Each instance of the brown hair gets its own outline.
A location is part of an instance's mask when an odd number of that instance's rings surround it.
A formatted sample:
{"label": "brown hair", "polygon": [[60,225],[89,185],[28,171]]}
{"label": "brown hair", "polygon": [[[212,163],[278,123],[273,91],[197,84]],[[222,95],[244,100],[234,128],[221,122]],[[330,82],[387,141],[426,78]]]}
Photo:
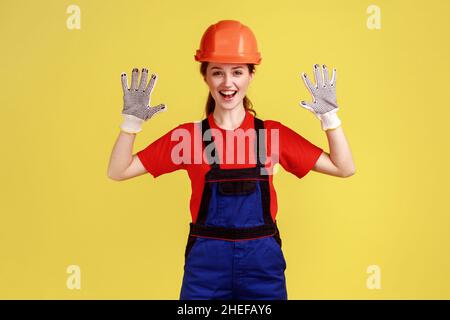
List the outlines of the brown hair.
{"label": "brown hair", "polygon": [[[206,117],[207,117],[214,111],[215,105],[215,101],[211,94],[211,92],[209,92],[205,108]],[[253,105],[249,98],[246,95],[243,100],[243,103],[245,110],[251,112],[255,116],[257,115],[255,110],[253,109]],[[206,77],[207,68],[209,63],[210,62],[201,62],[200,68],[200,72],[205,79]],[[249,73],[253,73],[257,70],[255,70],[255,65],[253,64],[247,64],[249,72]]]}

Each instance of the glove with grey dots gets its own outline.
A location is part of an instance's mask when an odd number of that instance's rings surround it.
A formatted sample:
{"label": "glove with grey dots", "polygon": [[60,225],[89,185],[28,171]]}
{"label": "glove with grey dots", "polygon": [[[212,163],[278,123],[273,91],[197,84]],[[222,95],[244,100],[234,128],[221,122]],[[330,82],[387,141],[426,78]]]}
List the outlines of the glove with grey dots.
{"label": "glove with grey dots", "polygon": [[120,127],[122,131],[129,133],[137,133],[141,131],[142,123],[146,121],[159,112],[167,110],[167,106],[164,104],[160,104],[154,107],[150,107],[150,97],[157,79],[157,74],[152,74],[150,81],[147,86],[148,73],[148,69],[144,68],[142,70],[142,75],[138,87],[139,70],[135,67],[132,71],[131,87],[128,89],[127,77],[126,73],[121,73],[121,79],[123,91],[123,109],[122,113],[124,120]]}
{"label": "glove with grey dots", "polygon": [[314,72],[316,85],[313,85],[305,73],[302,73],[302,78],[304,81],[307,88],[311,94],[313,99],[313,103],[301,101],[299,105],[311,111],[322,123],[322,130],[334,129],[340,126],[341,122],[336,113],[339,109],[336,99],[336,69],[333,69],[333,72],[331,82],[329,79],[327,66],[323,65],[322,67],[323,71],[323,78],[319,64],[314,64]]}

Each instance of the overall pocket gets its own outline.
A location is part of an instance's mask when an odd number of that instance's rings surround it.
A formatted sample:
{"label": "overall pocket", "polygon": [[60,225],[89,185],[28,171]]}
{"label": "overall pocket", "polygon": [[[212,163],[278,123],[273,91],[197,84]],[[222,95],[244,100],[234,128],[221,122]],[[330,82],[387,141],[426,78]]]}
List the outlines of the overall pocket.
{"label": "overall pocket", "polygon": [[277,239],[273,236],[269,238],[270,242],[269,247],[271,250],[275,255],[276,259],[278,259],[279,262],[282,269],[285,270],[286,268],[286,262],[283,251],[282,252],[281,245],[278,239]]}
{"label": "overall pocket", "polygon": [[216,196],[217,202],[217,221],[220,221],[220,225],[226,227],[252,227],[264,224],[264,220],[262,206],[261,193],[258,181],[253,180],[236,180],[234,181],[223,181],[217,182],[217,192]]}

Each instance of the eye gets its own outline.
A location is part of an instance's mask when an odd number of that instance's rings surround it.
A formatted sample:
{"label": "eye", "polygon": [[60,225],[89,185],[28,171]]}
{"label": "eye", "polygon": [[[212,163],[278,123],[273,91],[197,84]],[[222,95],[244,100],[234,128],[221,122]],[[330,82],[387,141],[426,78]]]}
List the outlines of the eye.
{"label": "eye", "polygon": [[[219,71],[216,71],[215,73],[214,71],[212,75],[214,76],[223,73]],[[243,71],[238,70],[234,72],[237,74],[240,75],[244,74],[241,72]]]}

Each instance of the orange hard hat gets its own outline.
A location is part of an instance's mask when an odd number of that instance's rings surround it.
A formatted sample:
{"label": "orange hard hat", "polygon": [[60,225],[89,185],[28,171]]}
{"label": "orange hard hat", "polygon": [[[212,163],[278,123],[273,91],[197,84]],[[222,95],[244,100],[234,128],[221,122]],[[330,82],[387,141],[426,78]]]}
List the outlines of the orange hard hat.
{"label": "orange hard hat", "polygon": [[196,51],[195,60],[201,62],[205,61],[223,63],[243,63],[260,64],[262,59],[257,47],[257,41],[252,31],[246,26],[235,20],[222,20],[208,27],[201,39],[200,48]]}

